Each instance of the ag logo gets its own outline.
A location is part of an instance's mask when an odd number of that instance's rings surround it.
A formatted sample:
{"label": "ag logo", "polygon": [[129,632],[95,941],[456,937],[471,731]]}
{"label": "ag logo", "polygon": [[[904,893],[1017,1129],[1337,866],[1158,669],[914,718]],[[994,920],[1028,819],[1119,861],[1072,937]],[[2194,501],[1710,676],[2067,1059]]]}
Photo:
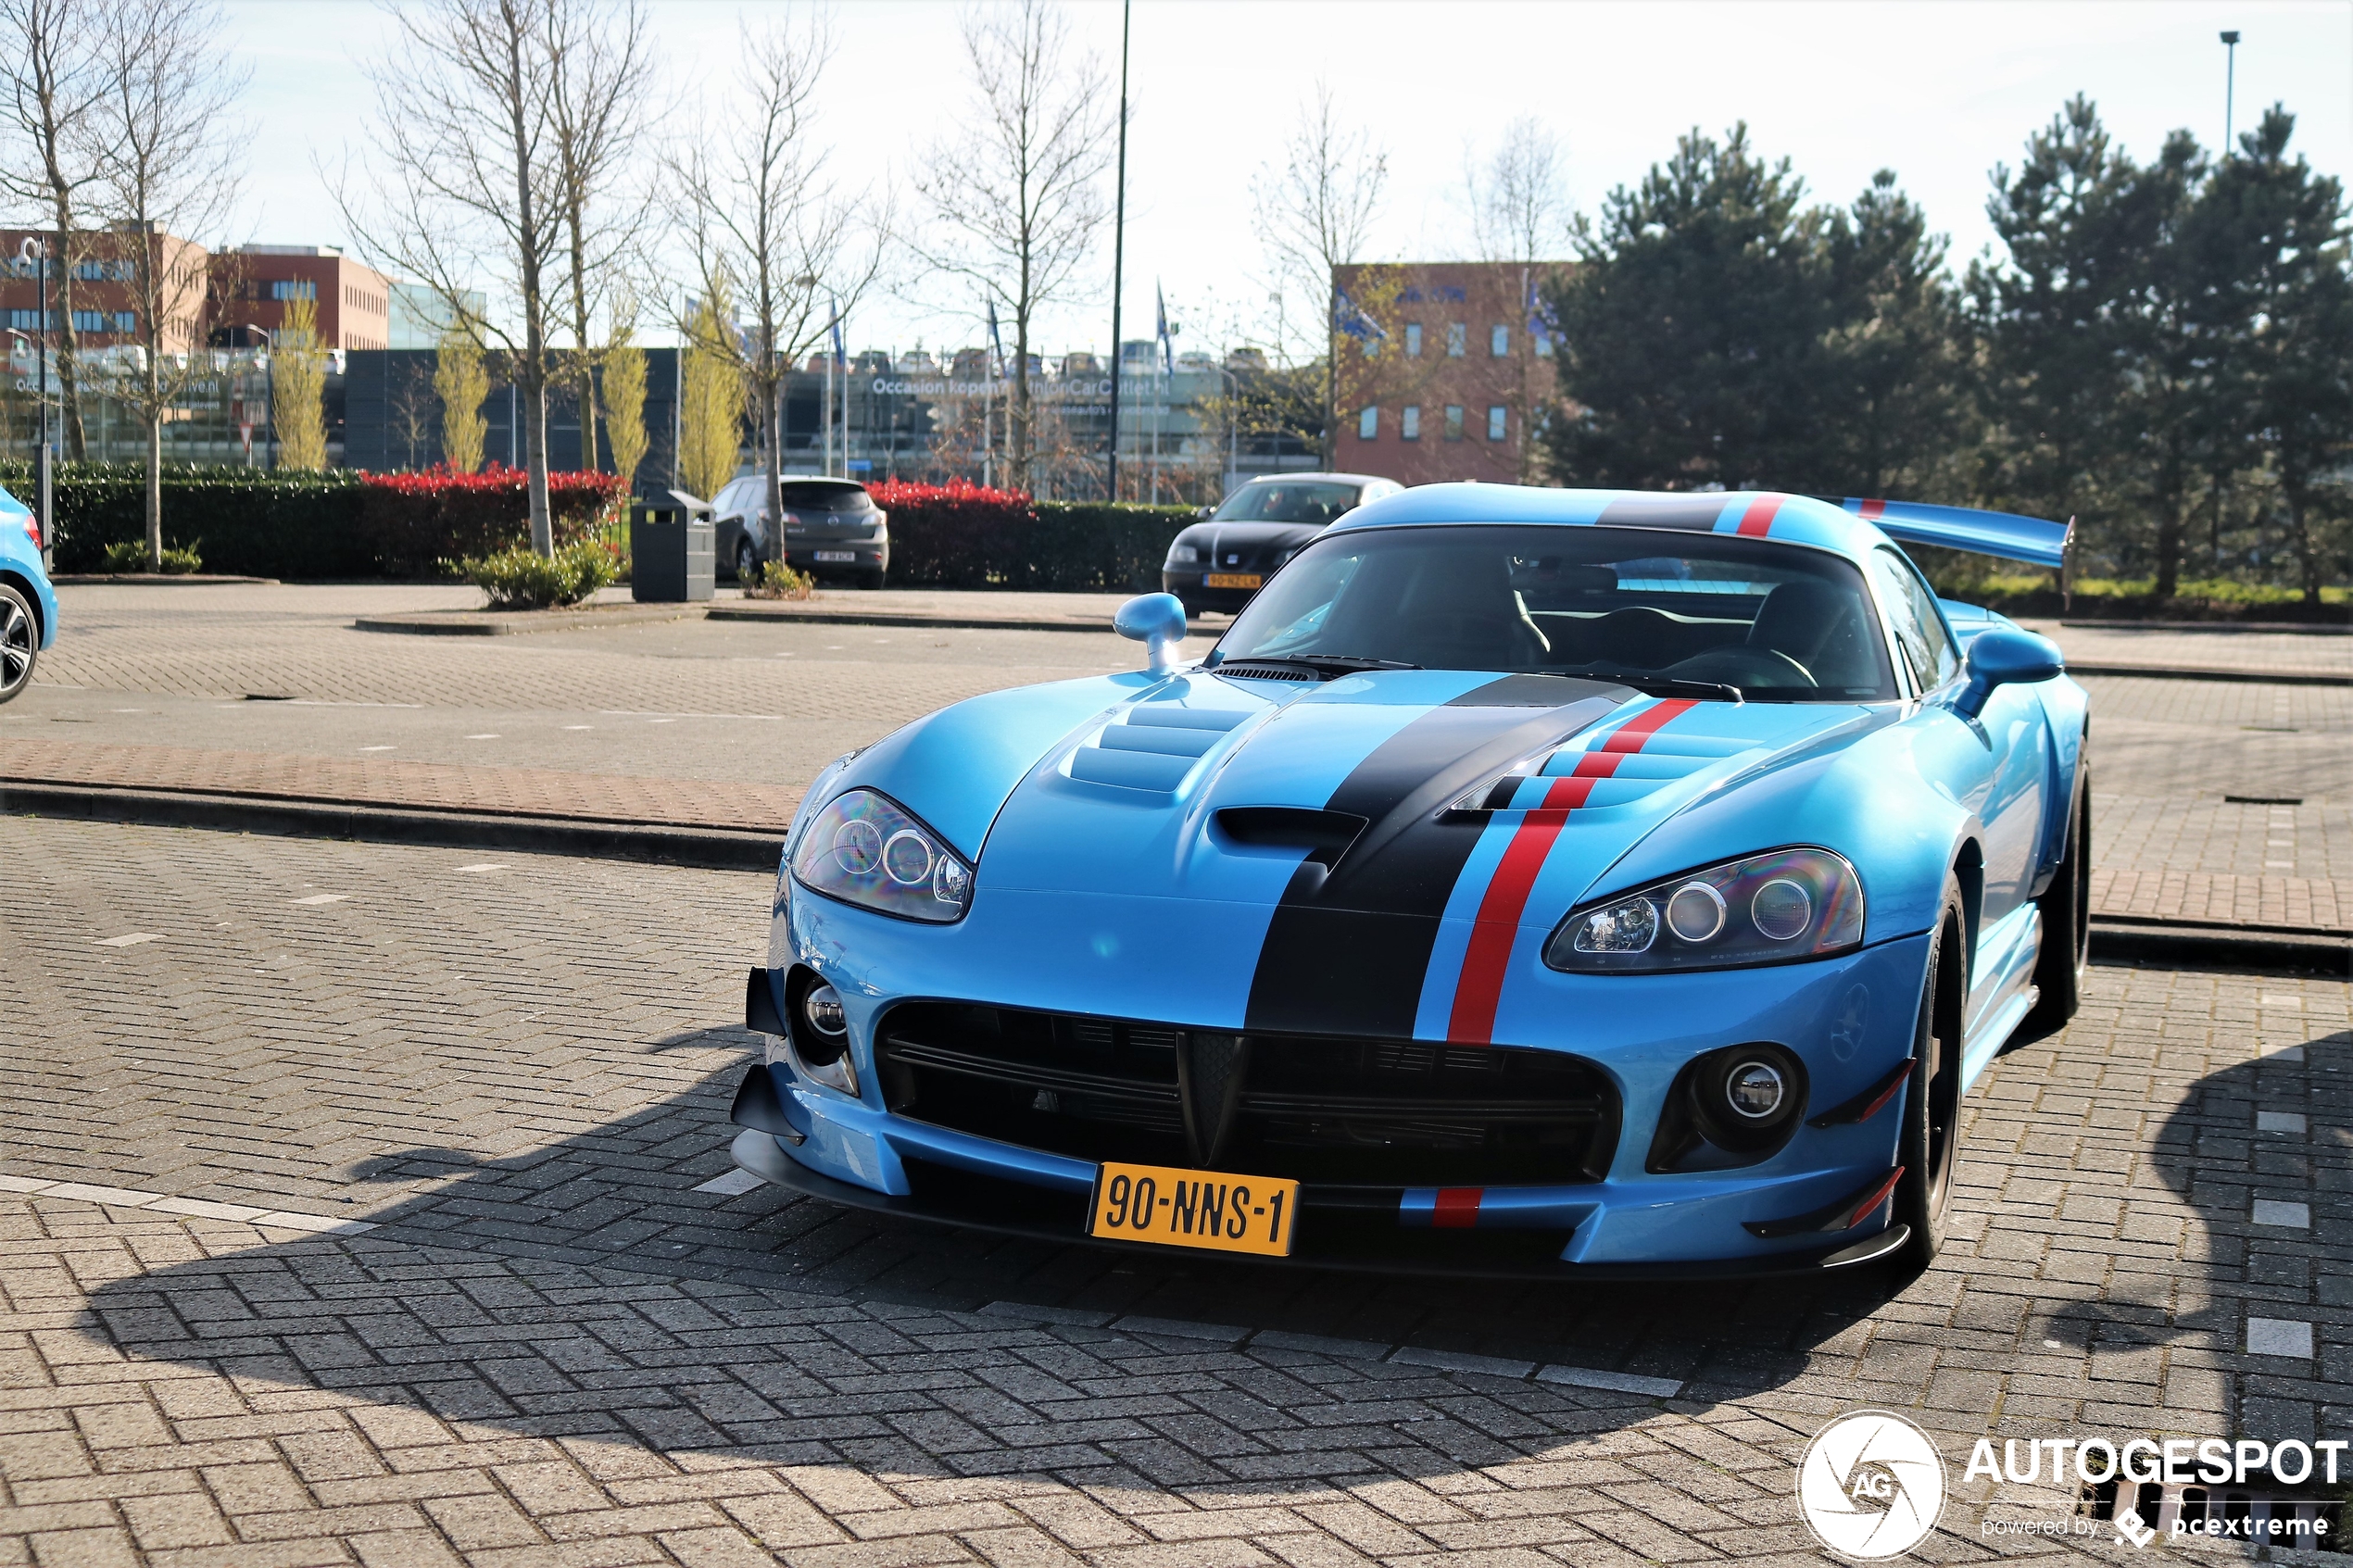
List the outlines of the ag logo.
{"label": "ag logo", "polygon": [[1894,1557],[1917,1544],[1936,1525],[1944,1500],[1945,1476],[1942,1457],[1927,1436],[1908,1420],[1888,1412],[1866,1411],[1842,1417],[1818,1432],[1806,1452],[1798,1470],[1797,1499],[1808,1527],[1827,1549],[1850,1559],[1877,1560]]}

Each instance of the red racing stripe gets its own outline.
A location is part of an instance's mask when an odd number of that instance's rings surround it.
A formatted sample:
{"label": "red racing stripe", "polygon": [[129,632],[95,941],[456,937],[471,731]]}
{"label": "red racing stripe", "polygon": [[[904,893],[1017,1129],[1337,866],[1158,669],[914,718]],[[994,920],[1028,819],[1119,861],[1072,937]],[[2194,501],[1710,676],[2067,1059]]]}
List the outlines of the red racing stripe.
{"label": "red racing stripe", "polygon": [[1864,499],[1859,502],[1858,515],[1863,521],[1877,521],[1884,515],[1886,502],[1882,499]]}
{"label": "red racing stripe", "polygon": [[1430,1223],[1435,1228],[1475,1228],[1484,1188],[1468,1187],[1465,1188],[1441,1188],[1437,1190]]}
{"label": "red racing stripe", "polygon": [[[1619,727],[1568,776],[1554,779],[1541,805],[1525,812],[1483,894],[1457,982],[1447,1030],[1451,1044],[1491,1044],[1497,1007],[1518,923],[1537,877],[1570,811],[1585,805],[1595,782],[1615,771],[1616,756],[1638,752],[1663,725],[1697,705],[1694,699],[1662,700]],[[1608,757],[1606,767],[1596,759]]]}
{"label": "red racing stripe", "polygon": [[1736,533],[1743,536],[1766,536],[1782,498],[1778,495],[1764,495],[1751,503],[1738,523]]}

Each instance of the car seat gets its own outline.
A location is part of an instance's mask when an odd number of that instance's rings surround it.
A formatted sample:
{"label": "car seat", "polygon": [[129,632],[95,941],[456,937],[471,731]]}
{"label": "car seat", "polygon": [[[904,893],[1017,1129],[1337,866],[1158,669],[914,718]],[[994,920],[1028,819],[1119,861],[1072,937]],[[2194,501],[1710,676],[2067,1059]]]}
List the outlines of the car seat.
{"label": "car seat", "polygon": [[1800,579],[1780,583],[1768,593],[1745,637],[1746,646],[1777,651],[1803,667],[1820,686],[1832,687],[1876,684],[1869,657],[1871,644],[1861,619],[1860,596],[1816,580]]}

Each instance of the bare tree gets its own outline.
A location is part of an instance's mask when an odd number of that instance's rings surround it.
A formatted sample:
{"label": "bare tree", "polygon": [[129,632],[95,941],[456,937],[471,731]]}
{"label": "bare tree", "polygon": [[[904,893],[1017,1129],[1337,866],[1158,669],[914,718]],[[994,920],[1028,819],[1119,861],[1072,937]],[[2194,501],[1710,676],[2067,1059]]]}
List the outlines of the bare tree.
{"label": "bare tree", "polygon": [[550,115],[555,142],[568,273],[568,320],[576,346],[571,362],[580,410],[581,466],[597,470],[597,358],[591,336],[624,248],[641,237],[648,201],[628,196],[625,177],[637,157],[651,98],[654,70],[647,14],[642,0],[586,1],[578,5],[547,6]]}
{"label": "bare tree", "polygon": [[1464,191],[1480,260],[1517,268],[1516,313],[1520,344],[1497,391],[1510,410],[1516,476],[1523,483],[1535,477],[1540,448],[1529,437],[1530,430],[1550,393],[1549,376],[1539,376],[1534,351],[1544,329],[1537,315],[1540,293],[1570,241],[1572,210],[1565,189],[1566,170],[1556,137],[1532,116],[1511,120],[1484,169],[1466,157]]}
{"label": "bare tree", "polygon": [[506,358],[522,408],[532,547],[552,559],[547,445],[554,289],[560,287],[567,258],[560,135],[553,108],[554,44],[572,35],[574,0],[416,0],[390,12],[400,45],[368,69],[378,97],[376,134],[384,172],[359,188],[384,193],[379,204],[363,203],[348,181],[337,182],[336,196],[346,226],[387,270],[416,277],[441,297],[454,320],[466,318],[466,293],[484,274],[501,278],[510,315],[472,323]]}
{"label": "bare tree", "polygon": [[747,318],[742,334],[696,334],[697,346],[729,358],[750,393],[766,469],[766,516],[782,517],[783,389],[793,366],[824,338],[835,309],[846,312],[873,284],[880,268],[889,210],[868,191],[839,192],[827,176],[828,151],[814,140],[812,113],[832,41],[820,15],[798,28],[782,21],[760,30],[742,24],[738,71],[743,98],[718,125],[699,124],[669,161],[694,214],[691,235],[697,301],[730,299]]}
{"label": "bare tree", "polygon": [[1064,296],[1076,281],[1107,213],[1099,182],[1112,157],[1106,77],[1094,56],[1068,64],[1069,25],[1063,12],[1040,0],[1021,0],[965,12],[961,32],[975,96],[964,119],[925,153],[912,183],[928,221],[910,243],[913,253],[930,269],[969,280],[1010,319],[1014,336],[1007,481],[1013,489],[1028,487],[1035,433],[1029,371],[1032,324],[1040,307]]}
{"label": "bare tree", "polygon": [[194,236],[214,234],[225,224],[234,199],[240,154],[248,138],[233,111],[248,73],[216,57],[223,19],[214,0],[113,0],[105,12],[101,44],[106,88],[85,122],[99,149],[94,206],[108,226],[95,243],[133,304],[138,354],[121,357],[107,378],[116,395],[145,426],[146,539],[151,568],[160,570],[162,558],[161,429],[167,420],[186,399],[195,381],[213,374],[208,345],[212,294],[209,258]]}
{"label": "bare tree", "polygon": [[0,158],[0,193],[47,212],[56,231],[46,264],[56,283],[52,295],[60,329],[57,370],[62,396],[66,457],[78,461],[88,455],[79,392],[80,357],[73,311],[74,266],[82,257],[82,237],[77,227],[77,205],[84,189],[97,179],[100,140],[92,134],[89,121],[106,90],[107,13],[101,0],[0,0],[0,77],[8,90],[7,120],[28,159]]}
{"label": "bare tree", "polygon": [[[1319,347],[1325,359],[1324,461],[1331,462],[1337,428],[1338,367],[1341,308],[1334,276],[1335,269],[1363,261],[1387,182],[1387,155],[1365,130],[1347,130],[1339,122],[1332,88],[1320,78],[1283,148],[1281,167],[1263,166],[1252,184],[1257,228],[1281,293],[1319,302],[1320,330],[1308,339]],[[1278,345],[1288,357],[1293,357],[1294,340]]]}

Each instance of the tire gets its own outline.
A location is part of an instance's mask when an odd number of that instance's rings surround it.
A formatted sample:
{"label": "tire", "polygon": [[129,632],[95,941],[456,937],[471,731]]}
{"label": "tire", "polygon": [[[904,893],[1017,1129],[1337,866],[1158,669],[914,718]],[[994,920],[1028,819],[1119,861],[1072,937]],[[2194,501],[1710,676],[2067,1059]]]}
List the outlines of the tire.
{"label": "tire", "polygon": [[737,543],[735,565],[736,579],[740,586],[748,588],[757,584],[760,575],[759,558],[750,542],[747,539]]}
{"label": "tire", "polygon": [[13,699],[30,684],[38,660],[40,635],[38,620],[30,602],[16,587],[0,583],[0,704]]}
{"label": "tire", "polygon": [[2028,1023],[2045,1033],[2064,1025],[2078,1011],[2088,959],[2089,889],[2092,861],[2090,769],[2086,759],[2080,761],[2067,847],[2050,885],[2036,902],[2042,917],[2042,942],[2033,978],[2041,996]]}
{"label": "tire", "polygon": [[887,568],[859,570],[854,580],[858,587],[864,590],[881,590],[887,582]]}
{"label": "tire", "polygon": [[1925,968],[1914,1047],[1915,1067],[1906,1093],[1897,1159],[1904,1169],[1894,1198],[1894,1220],[1911,1228],[1904,1257],[1910,1268],[1924,1269],[1941,1249],[1948,1232],[1953,1178],[1958,1163],[1958,1115],[1963,1021],[1968,983],[1963,915],[1957,889],[1948,884]]}

